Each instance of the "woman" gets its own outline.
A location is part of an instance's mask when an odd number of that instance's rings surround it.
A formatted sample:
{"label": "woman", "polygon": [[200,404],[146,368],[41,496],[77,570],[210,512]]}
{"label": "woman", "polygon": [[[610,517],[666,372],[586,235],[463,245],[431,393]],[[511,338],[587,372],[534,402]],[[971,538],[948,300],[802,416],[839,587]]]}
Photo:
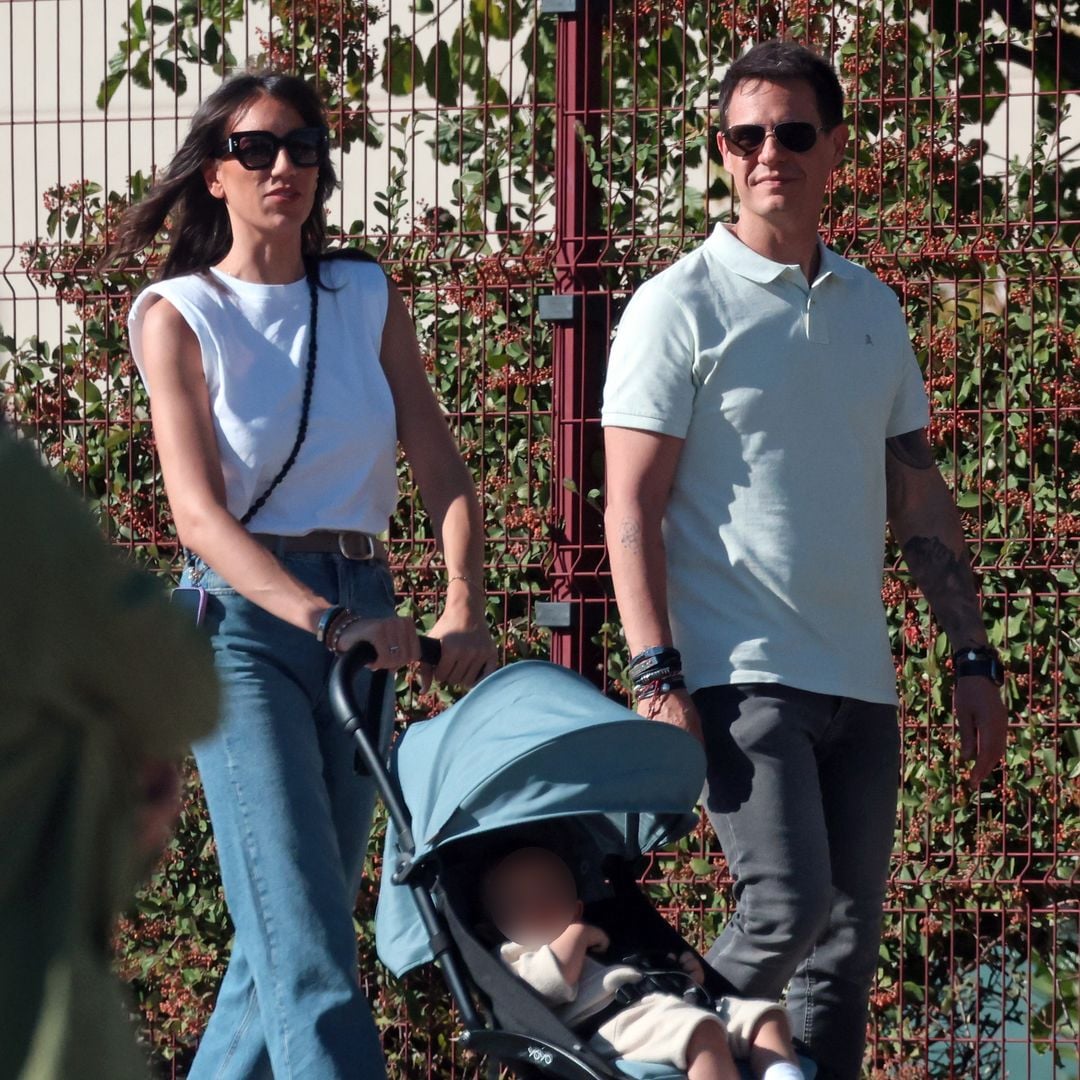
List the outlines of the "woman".
{"label": "woman", "polygon": [[400,441],[437,531],[447,567],[446,605],[431,633],[444,644],[436,679],[469,686],[495,666],[496,652],[483,618],[481,516],[472,483],[428,383],[409,316],[400,296],[372,261],[320,256],[325,234],[325,202],[335,184],[321,104],[304,81],[277,73],[234,76],[203,103],[180,150],[146,199],[128,212],[119,229],[116,260],[147,246],[169,220],[171,244],[160,275],[135,301],[130,318],[132,352],[150,391],[155,438],[177,531],[189,555],[181,585],[207,589],[206,621],[225,693],[221,732],[194,747],[215,833],[226,898],[237,931],[229,966],[190,1077],[376,1077],[384,1074],[376,1031],[358,985],[352,909],[359,884],[374,798],[370,783],[355,776],[349,743],[329,716],[325,685],[334,654],[365,638],[378,649],[373,668],[396,668],[419,660],[418,638],[411,622],[394,616],[392,585],[379,539],[396,502],[395,458]]}

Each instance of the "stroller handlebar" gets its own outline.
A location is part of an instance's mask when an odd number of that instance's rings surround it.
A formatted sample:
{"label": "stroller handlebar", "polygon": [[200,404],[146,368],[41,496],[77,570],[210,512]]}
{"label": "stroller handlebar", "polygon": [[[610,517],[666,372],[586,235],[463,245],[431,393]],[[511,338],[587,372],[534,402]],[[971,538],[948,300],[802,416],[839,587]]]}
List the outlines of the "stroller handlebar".
{"label": "stroller handlebar", "polygon": [[[359,717],[365,715],[365,705],[356,700],[354,682],[356,676],[364,666],[376,657],[377,651],[369,641],[359,641],[335,659],[331,670],[329,691],[331,705],[340,722],[351,732],[355,731]],[[421,660],[433,666],[438,664],[441,656],[441,643],[438,639],[419,636]],[[387,672],[379,671],[374,674],[379,677],[372,684],[372,691],[380,697],[385,690]]]}
{"label": "stroller handlebar", "polygon": [[[339,657],[338,663],[347,665],[352,672],[373,660],[377,655],[375,647],[368,641],[359,641]],[[421,661],[432,666],[436,666],[441,658],[442,647],[439,639],[419,635]]]}

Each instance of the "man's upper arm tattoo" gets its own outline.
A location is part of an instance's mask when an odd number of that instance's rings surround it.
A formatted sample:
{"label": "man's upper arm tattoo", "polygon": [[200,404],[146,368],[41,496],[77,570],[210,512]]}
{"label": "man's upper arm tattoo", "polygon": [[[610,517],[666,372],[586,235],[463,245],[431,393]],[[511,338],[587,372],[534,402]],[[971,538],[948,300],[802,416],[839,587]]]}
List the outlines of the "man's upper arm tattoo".
{"label": "man's upper arm tattoo", "polygon": [[935,464],[932,451],[924,432],[921,429],[886,438],[886,449],[902,464],[915,469],[924,470],[932,468]]}

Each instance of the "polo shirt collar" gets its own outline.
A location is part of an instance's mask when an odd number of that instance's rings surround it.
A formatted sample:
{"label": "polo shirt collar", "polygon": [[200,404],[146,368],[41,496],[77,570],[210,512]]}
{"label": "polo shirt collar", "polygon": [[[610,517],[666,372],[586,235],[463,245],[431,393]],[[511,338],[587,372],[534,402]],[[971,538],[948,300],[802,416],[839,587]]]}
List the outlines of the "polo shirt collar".
{"label": "polo shirt collar", "polygon": [[[764,284],[773,282],[792,269],[801,271],[797,266],[775,262],[756,252],[736,238],[723,222],[718,222],[707,241],[727,269],[749,280]],[[832,274],[842,277],[850,276],[847,261],[833,252],[819,239],[820,267],[816,281],[820,281]]]}

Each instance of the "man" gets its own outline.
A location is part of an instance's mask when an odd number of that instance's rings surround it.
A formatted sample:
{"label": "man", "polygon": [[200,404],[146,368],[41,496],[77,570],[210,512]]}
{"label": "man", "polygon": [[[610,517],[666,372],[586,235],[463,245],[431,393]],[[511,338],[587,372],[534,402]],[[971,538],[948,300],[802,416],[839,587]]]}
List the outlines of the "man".
{"label": "man", "polygon": [[858,1077],[864,1047],[867,998],[876,963],[895,813],[899,750],[895,677],[880,594],[886,518],[912,573],[957,652],[955,698],[963,756],[974,759],[970,780],[977,786],[1003,754],[1007,719],[998,688],[1002,666],[988,644],[958,516],[923,434],[929,410],[897,298],[875,277],[824,248],[817,231],[827,180],[846,152],[842,91],[832,67],[817,54],[792,42],[766,42],[736,61],[721,83],[719,148],[739,196],[739,219],[640,288],[623,316],[610,360],[603,411],[606,439],[608,548],[640,712],[683,728],[704,741],[709,763],[705,805],[736,880],[734,916],[708,955],[735,995],[776,998],[787,982],[794,1029],[829,1079]]}

